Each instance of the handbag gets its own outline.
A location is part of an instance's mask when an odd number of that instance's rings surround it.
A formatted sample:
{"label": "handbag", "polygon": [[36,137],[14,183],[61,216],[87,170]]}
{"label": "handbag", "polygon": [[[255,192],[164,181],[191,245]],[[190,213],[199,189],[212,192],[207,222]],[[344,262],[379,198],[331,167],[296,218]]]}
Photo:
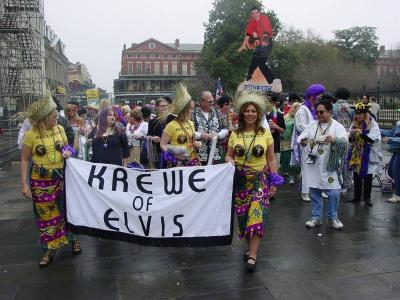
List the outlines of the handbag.
{"label": "handbag", "polygon": [[233,183],[233,188],[235,192],[238,191],[244,190],[246,187],[246,178],[244,174],[243,173],[243,168],[245,164],[248,154],[254,142],[257,135],[257,131],[248,149],[246,150],[244,158],[244,161],[240,168],[240,170],[236,165],[235,168]]}
{"label": "handbag", "polygon": [[385,174],[383,179],[381,179],[381,192],[384,193],[392,193],[394,192],[394,188],[393,187],[394,181],[387,173],[387,168],[385,168]]}
{"label": "handbag", "polygon": [[140,143],[140,163],[143,164],[147,164],[149,163],[148,156],[148,152],[146,140],[144,140],[142,139]]}

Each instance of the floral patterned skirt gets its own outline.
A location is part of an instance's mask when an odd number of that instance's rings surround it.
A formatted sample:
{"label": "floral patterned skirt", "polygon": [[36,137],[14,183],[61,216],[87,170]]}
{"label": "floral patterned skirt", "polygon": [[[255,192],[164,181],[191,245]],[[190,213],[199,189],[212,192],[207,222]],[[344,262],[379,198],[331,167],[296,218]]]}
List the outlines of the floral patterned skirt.
{"label": "floral patterned skirt", "polygon": [[35,222],[40,234],[40,242],[45,250],[55,250],[69,244],[75,237],[66,230],[66,219],[64,193],[64,188],[63,169],[57,168],[44,168],[45,172],[40,172],[40,167],[36,164],[32,164],[30,184],[33,203],[33,209],[35,218]]}
{"label": "floral patterned skirt", "polygon": [[245,166],[241,172],[245,176],[246,182],[244,186],[235,192],[234,201],[235,210],[238,217],[239,232],[239,236],[241,239],[245,237],[250,238],[256,235],[263,237],[267,220],[269,204],[269,186],[266,175],[263,171],[257,171]]}

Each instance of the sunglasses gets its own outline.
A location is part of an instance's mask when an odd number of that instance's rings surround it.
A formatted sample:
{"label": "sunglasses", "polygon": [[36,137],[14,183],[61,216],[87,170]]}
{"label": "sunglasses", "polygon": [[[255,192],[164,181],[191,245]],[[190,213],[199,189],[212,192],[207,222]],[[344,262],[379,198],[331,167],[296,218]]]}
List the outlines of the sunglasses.
{"label": "sunglasses", "polygon": [[209,100],[208,103],[210,104],[214,104],[214,100]]}
{"label": "sunglasses", "polygon": [[318,110],[317,113],[317,115],[322,115],[326,112],[328,111],[326,110]]}

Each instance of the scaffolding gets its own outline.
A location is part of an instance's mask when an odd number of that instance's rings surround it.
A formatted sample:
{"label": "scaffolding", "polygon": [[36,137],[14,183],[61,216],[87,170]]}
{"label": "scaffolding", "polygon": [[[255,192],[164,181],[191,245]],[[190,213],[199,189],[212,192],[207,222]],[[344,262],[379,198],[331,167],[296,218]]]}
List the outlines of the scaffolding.
{"label": "scaffolding", "polygon": [[0,0],[0,106],[7,109],[10,114],[23,110],[32,102],[38,99],[45,92],[45,67],[44,63],[45,57],[44,42],[43,38],[44,34],[44,17],[43,0]]}

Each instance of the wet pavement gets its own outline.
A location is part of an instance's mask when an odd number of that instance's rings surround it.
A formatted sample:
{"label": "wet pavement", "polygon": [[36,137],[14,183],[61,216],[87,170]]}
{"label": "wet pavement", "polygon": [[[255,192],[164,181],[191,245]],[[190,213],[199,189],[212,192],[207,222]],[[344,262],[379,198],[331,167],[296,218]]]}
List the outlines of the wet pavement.
{"label": "wet pavement", "polygon": [[122,242],[103,240],[85,236],[80,236],[83,252],[80,256],[73,256],[69,248],[62,249],[48,268],[38,269],[38,262],[42,254],[38,241],[38,234],[34,224],[31,201],[21,197],[19,187],[18,164],[8,169],[6,178],[0,179],[0,299],[400,299],[400,204],[392,204],[385,201],[390,195],[382,194],[378,188],[373,189],[373,207],[369,208],[362,203],[357,205],[344,203],[351,194],[344,196],[340,204],[339,217],[346,227],[340,232],[327,227],[326,222],[319,229],[306,229],[303,224],[310,216],[309,204],[301,201],[295,186],[284,186],[271,204],[269,223],[259,253],[256,272],[252,274],[247,273],[241,260],[246,247],[235,235],[231,246],[204,248],[153,248]]}

